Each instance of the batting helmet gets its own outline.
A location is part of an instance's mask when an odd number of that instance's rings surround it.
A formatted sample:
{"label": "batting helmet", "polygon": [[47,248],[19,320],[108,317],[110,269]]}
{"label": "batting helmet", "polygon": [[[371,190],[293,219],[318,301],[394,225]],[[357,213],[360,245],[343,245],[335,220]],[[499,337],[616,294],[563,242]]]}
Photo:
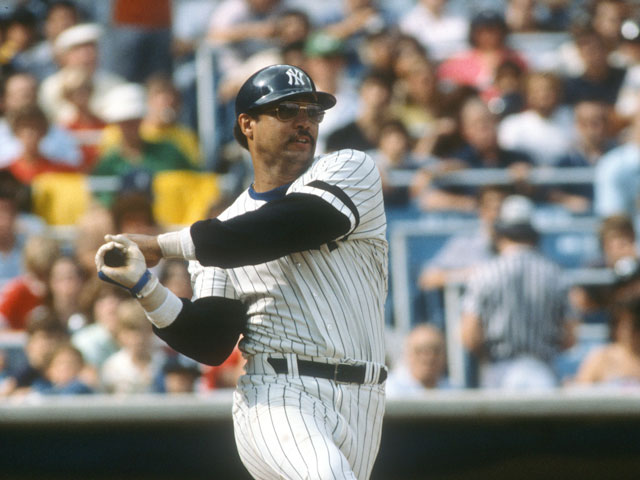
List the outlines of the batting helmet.
{"label": "batting helmet", "polygon": [[320,104],[325,110],[335,106],[336,98],[329,93],[317,91],[314,83],[307,73],[297,67],[285,64],[283,65],[274,65],[266,67],[253,74],[241,87],[236,97],[235,106],[236,117],[241,114],[262,106],[289,98],[297,97],[308,98]]}

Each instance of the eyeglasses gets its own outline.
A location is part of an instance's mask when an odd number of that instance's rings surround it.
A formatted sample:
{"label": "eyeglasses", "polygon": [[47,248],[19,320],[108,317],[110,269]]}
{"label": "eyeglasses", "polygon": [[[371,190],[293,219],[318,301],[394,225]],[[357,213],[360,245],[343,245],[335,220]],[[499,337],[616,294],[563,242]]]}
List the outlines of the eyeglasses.
{"label": "eyeglasses", "polygon": [[265,111],[265,113],[274,114],[277,119],[284,122],[290,121],[296,118],[299,114],[301,110],[305,110],[310,121],[317,124],[321,123],[324,117],[325,111],[320,105],[314,104],[309,104],[303,105],[292,102],[283,102],[273,109]]}

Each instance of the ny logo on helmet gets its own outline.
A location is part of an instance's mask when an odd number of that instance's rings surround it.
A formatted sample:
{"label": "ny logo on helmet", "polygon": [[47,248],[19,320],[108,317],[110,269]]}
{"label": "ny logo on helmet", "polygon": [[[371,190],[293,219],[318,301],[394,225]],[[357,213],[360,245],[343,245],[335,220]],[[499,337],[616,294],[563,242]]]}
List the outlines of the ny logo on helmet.
{"label": "ny logo on helmet", "polygon": [[303,75],[305,74],[300,70],[296,70],[290,67],[285,73],[287,74],[288,78],[288,85],[295,85],[304,86],[305,84]]}

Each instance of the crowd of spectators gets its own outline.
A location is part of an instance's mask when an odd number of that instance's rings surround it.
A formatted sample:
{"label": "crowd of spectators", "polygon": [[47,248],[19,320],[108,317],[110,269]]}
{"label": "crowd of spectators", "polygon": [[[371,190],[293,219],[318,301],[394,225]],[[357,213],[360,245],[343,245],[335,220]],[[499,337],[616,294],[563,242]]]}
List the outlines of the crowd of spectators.
{"label": "crowd of spectators", "polygon": [[[0,396],[63,394],[205,391],[232,386],[242,370],[242,358],[237,350],[224,366],[212,369],[194,363],[155,339],[141,309],[118,290],[97,280],[93,257],[105,233],[158,233],[173,226],[159,222],[156,180],[161,173],[180,171],[215,175],[220,181],[201,209],[214,215],[251,181],[248,155],[233,139],[234,97],[244,78],[265,65],[288,62],[306,69],[319,89],[336,95],[339,103],[325,114],[317,144],[317,154],[348,147],[367,151],[379,165],[390,224],[397,212],[411,212],[419,218],[434,214],[479,218],[479,229],[451,237],[415,280],[419,289],[437,295],[450,280],[466,284],[459,341],[477,358],[483,375],[477,385],[500,388],[509,363],[523,367],[509,385],[522,385],[521,379],[547,379],[537,386],[560,386],[552,358],[576,341],[573,326],[596,312],[610,324],[611,344],[589,355],[564,383],[596,383],[622,377],[625,385],[640,381],[640,354],[636,276],[640,276],[635,232],[640,186],[640,2],[633,0],[395,0],[334,0],[315,2],[296,0],[8,0],[0,8],[0,338],[19,333],[19,344],[0,342]],[[556,208],[573,217],[594,217],[603,221],[599,237],[603,259],[585,259],[585,266],[612,269],[618,278],[613,288],[559,285],[560,269],[540,253],[530,216],[537,208]],[[416,329],[394,347],[390,390],[395,396],[433,388],[448,388],[444,323],[435,317],[409,321]],[[71,187],[61,178],[116,179],[76,195],[80,214],[61,230],[44,215],[53,198],[36,208],[35,191],[52,173],[67,196]],[[191,296],[187,264],[167,261],[157,267],[160,279],[179,296]],[[556,168],[570,178],[570,168],[587,168],[594,176],[583,183],[555,181],[542,185],[531,180],[533,172]],[[446,183],[451,173],[502,172],[499,182]],[[202,91],[196,60],[204,55],[212,59],[215,92]],[[203,131],[197,112],[204,103],[214,106],[216,131]],[[214,150],[201,149],[203,137],[216,138]]]}

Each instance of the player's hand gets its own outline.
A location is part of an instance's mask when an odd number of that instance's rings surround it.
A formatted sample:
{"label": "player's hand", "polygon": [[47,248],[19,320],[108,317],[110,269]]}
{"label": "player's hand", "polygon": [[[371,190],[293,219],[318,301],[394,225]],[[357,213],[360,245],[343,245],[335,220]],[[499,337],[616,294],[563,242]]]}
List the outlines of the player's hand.
{"label": "player's hand", "polygon": [[[158,264],[158,263],[162,258],[162,252],[158,243],[157,236],[153,235],[133,234],[124,234],[121,235],[135,243],[142,253],[148,267],[152,267]],[[105,239],[110,240],[106,237],[111,237],[106,235]]]}
{"label": "player's hand", "polygon": [[[147,270],[147,265],[144,256],[136,243],[123,235],[107,235],[104,239],[108,241],[98,249],[95,259],[96,265],[100,278],[106,281],[109,281],[129,290],[136,285]],[[106,265],[105,260],[105,254],[115,248],[121,250],[124,255],[124,265],[116,267]]]}

